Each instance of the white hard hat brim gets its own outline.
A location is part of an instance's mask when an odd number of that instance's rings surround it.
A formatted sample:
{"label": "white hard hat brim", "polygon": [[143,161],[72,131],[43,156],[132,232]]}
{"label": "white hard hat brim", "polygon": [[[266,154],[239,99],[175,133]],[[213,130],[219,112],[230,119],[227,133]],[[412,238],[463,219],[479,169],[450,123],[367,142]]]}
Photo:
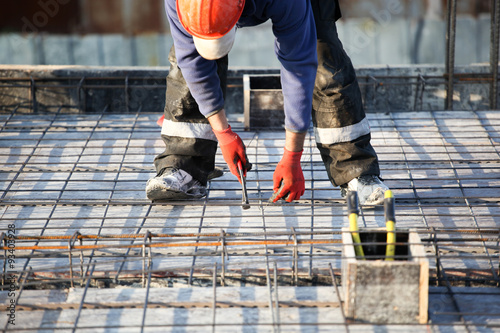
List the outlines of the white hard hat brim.
{"label": "white hard hat brim", "polygon": [[208,60],[215,60],[219,59],[223,57],[229,53],[234,43],[236,31],[236,27],[233,27],[228,33],[221,37],[217,39],[203,39],[193,36],[194,43],[199,55]]}

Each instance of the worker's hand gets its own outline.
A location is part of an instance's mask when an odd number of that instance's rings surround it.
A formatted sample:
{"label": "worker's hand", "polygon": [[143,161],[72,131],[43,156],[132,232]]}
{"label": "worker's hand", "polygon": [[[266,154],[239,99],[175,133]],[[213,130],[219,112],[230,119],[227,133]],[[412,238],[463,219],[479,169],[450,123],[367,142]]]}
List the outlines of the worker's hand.
{"label": "worker's hand", "polygon": [[278,164],[273,175],[273,189],[276,195],[273,200],[273,203],[282,198],[285,198],[287,202],[292,202],[293,200],[297,200],[305,193],[305,182],[300,162],[302,151],[298,152],[294,152],[288,151],[285,147],[283,156],[281,160]]}
{"label": "worker's hand", "polygon": [[240,161],[243,168],[244,177],[246,175],[246,171],[251,169],[251,165],[248,160],[245,147],[241,139],[237,134],[232,131],[230,125],[228,128],[222,131],[213,130],[218,140],[224,159],[228,165],[230,170],[232,174],[236,176],[241,183],[242,181],[239,174],[237,167],[238,161]]}

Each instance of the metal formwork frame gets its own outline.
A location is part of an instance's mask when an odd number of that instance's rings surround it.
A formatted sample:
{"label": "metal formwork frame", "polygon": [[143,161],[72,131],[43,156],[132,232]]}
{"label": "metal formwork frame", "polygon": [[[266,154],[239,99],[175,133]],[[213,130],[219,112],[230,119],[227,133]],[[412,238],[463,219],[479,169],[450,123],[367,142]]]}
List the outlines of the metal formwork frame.
{"label": "metal formwork frame", "polygon": [[[446,100],[445,109],[449,110],[453,110],[453,100],[455,81],[455,50],[456,30],[457,0],[447,0],[446,41],[446,59],[445,63],[447,84],[446,91]],[[490,109],[494,110],[498,109],[498,78],[499,58],[500,36],[500,6],[497,0],[491,0],[491,19],[490,42],[490,75],[491,79],[490,88]]]}

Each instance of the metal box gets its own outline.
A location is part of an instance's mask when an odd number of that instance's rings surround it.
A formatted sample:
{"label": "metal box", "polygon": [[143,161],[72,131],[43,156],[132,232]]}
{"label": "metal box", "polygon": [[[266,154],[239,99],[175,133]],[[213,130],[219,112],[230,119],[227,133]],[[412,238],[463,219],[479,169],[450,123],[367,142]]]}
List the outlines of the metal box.
{"label": "metal box", "polygon": [[270,129],[283,128],[284,124],[284,109],[283,96],[281,88],[280,75],[243,75],[244,97],[244,124],[245,130],[256,129]]}
{"label": "metal box", "polygon": [[425,254],[424,247],[417,232],[413,230],[396,230],[396,250],[395,261],[385,261],[386,235],[385,229],[360,229],[359,233],[365,254],[365,260],[356,257],[351,233],[348,228],[344,228],[342,233],[343,249],[342,272],[342,283],[344,294],[344,308],[346,317],[356,320],[376,324],[422,324],[428,321],[428,298],[429,264]]}

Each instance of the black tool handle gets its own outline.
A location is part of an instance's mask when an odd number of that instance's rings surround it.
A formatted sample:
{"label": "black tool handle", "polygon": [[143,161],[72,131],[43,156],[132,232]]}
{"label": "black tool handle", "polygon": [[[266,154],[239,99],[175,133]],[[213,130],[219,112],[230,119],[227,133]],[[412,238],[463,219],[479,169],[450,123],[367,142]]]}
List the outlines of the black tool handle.
{"label": "black tool handle", "polygon": [[347,195],[347,199],[348,213],[349,215],[355,213],[353,214],[359,215],[359,206],[357,192],[355,191],[348,191]]}
{"label": "black tool handle", "polygon": [[241,163],[241,161],[238,161],[237,166],[237,167],[240,177],[242,185],[242,208],[245,209],[245,210],[250,208],[247,191],[246,184],[246,178],[244,175],[243,169]]}
{"label": "black tool handle", "polygon": [[388,197],[385,197],[384,202],[384,211],[385,221],[391,221],[396,222],[395,217],[395,198],[392,196]]}

